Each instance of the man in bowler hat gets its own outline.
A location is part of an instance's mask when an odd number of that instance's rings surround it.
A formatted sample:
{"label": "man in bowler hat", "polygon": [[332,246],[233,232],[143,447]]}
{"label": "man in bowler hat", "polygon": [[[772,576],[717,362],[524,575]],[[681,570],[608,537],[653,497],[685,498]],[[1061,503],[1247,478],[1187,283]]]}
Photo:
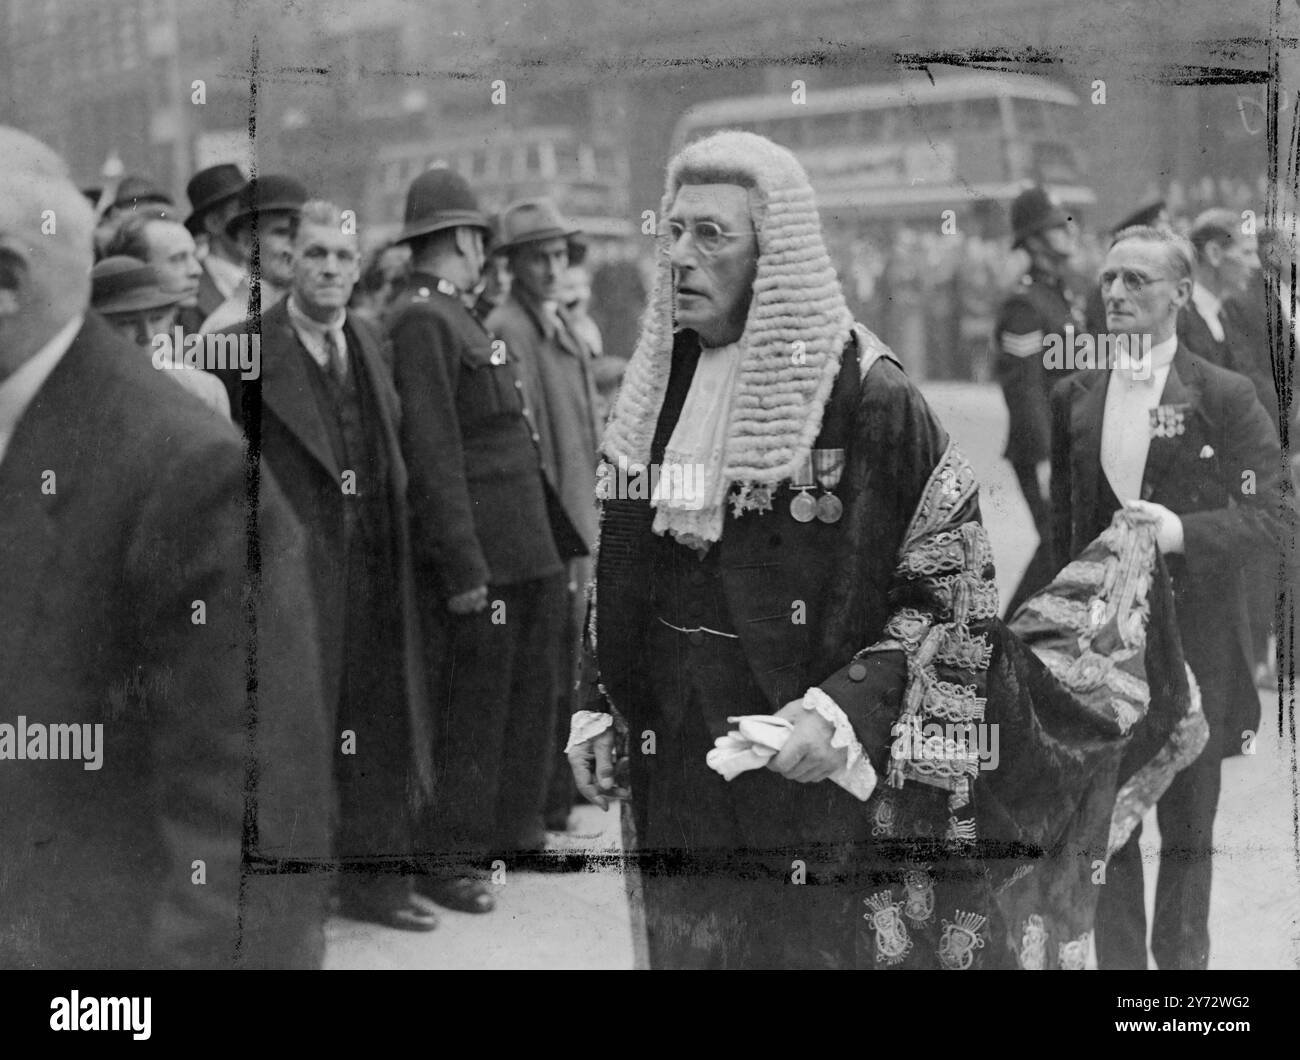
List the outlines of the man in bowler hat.
{"label": "man in bowler hat", "polygon": [[408,497],[435,701],[435,803],[425,834],[426,850],[435,856],[421,893],[450,908],[483,914],[494,907],[494,899],[479,877],[490,853],[540,849],[544,842],[541,814],[551,760],[554,720],[558,617],[566,608],[566,559],[586,550],[543,472],[537,426],[517,366],[505,343],[494,341],[470,309],[485,262],[488,222],[468,184],[451,170],[434,168],[419,176],[409,189],[401,241],[411,244],[413,271],[406,291],[393,307],[390,330],[397,387],[402,405],[402,448],[410,473]]}
{"label": "man in bowler hat", "polygon": [[[294,273],[293,242],[297,216],[308,197],[307,190],[297,181],[287,176],[269,175],[251,179],[239,194],[236,210],[226,223],[226,233],[240,249],[247,264],[250,278],[255,271],[258,278],[258,312],[265,313],[286,295],[293,281]],[[224,331],[242,324],[253,310],[251,303],[251,280],[247,279],[204,321],[201,330],[205,332]]]}
{"label": "man in bowler hat", "polygon": [[203,318],[207,318],[247,280],[246,262],[238,244],[226,231],[226,225],[239,209],[239,195],[247,183],[238,167],[229,162],[199,170],[187,184],[187,195],[193,210],[183,223],[196,240],[205,239],[206,246],[197,304]]}

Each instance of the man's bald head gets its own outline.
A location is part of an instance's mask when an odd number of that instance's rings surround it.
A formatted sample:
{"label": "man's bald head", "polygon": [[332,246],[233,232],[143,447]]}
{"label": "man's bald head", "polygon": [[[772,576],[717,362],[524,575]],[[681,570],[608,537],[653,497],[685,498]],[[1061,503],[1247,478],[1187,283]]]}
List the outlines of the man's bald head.
{"label": "man's bald head", "polygon": [[40,349],[69,321],[85,311],[89,300],[95,218],[93,209],[71,180],[62,158],[45,144],[16,129],[0,125],[0,158],[5,160],[0,172],[0,382]]}

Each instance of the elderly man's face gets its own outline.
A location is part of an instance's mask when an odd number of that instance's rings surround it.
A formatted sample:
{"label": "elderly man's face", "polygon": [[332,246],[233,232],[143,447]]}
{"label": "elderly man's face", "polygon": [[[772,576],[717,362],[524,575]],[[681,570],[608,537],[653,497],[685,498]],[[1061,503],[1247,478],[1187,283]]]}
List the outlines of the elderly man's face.
{"label": "elderly man's face", "polygon": [[150,222],[144,230],[149,246],[149,263],[157,272],[162,290],[180,297],[180,305],[188,307],[196,306],[202,269],[197,257],[195,241],[187,229],[179,222],[158,220]]}
{"label": "elderly man's face", "polygon": [[317,319],[329,319],[340,309],[346,306],[359,276],[359,254],[356,235],[342,232],[341,226],[323,225],[303,220],[293,246],[295,263],[293,287],[296,301],[306,313]]}
{"label": "elderly man's face", "polygon": [[742,334],[749,307],[758,258],[757,238],[750,219],[748,193],[744,187],[730,184],[686,185],[680,187],[668,217],[678,326],[694,330],[706,346],[715,347],[735,342]]}
{"label": "elderly man's face", "polygon": [[1105,303],[1107,327],[1111,333],[1150,334],[1154,342],[1163,341],[1173,333],[1178,310],[1190,297],[1191,279],[1176,280],[1165,244],[1134,238],[1124,240],[1110,249],[1101,271],[1102,295]]}

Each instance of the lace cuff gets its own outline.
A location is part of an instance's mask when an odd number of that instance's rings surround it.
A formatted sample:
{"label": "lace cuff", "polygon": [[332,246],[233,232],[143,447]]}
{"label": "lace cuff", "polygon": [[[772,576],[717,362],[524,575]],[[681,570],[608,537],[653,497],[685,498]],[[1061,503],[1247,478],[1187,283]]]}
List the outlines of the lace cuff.
{"label": "lace cuff", "polygon": [[835,728],[830,742],[833,748],[847,748],[847,758],[845,766],[834,774],[829,779],[860,800],[865,801],[872,795],[877,782],[877,775],[854,732],[848,718],[831,697],[819,687],[811,687],[805,694],[802,701],[803,709],[815,711]]}
{"label": "lace cuff", "polygon": [[609,729],[613,722],[613,716],[608,713],[589,711],[584,710],[574,713],[571,719],[571,728],[568,742],[564,750],[565,755],[576,747]]}

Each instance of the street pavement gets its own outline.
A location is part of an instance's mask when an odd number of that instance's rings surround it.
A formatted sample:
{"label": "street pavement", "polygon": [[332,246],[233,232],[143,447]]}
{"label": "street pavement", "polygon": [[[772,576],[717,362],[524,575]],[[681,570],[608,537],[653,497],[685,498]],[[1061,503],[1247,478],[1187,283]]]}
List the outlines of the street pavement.
{"label": "street pavement", "polygon": [[[555,968],[631,969],[637,962],[627,888],[619,860],[620,836],[617,811],[583,806],[574,811],[569,834],[553,837],[558,853],[591,850],[588,871],[562,873],[527,871],[507,866],[497,892],[498,910],[483,917],[446,911],[438,930],[427,934],[408,933],[337,918],[328,924],[327,968],[436,968],[440,969]],[[1296,742],[1292,723],[1278,710],[1279,696],[1262,692],[1263,720],[1253,754],[1224,762],[1222,792],[1216,825],[1211,920],[1211,969],[1300,969],[1300,799],[1296,785]],[[999,593],[1009,599],[1037,543],[1032,523],[1009,466],[1000,457],[1006,434],[1006,411],[996,386],[969,384],[934,384],[922,387],[937,414],[973,464],[981,481],[981,509],[993,545]],[[1148,918],[1153,907],[1159,832],[1152,812],[1145,821],[1142,846],[1146,867]]]}

